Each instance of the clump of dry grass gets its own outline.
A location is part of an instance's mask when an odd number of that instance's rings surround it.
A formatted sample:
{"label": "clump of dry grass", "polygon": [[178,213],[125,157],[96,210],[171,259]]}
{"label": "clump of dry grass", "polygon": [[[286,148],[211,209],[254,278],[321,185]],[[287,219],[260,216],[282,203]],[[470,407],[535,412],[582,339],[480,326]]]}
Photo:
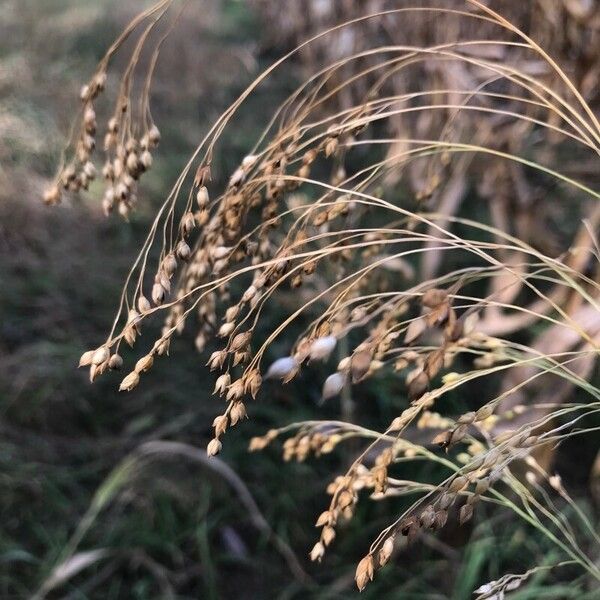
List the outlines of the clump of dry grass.
{"label": "clump of dry grass", "polygon": [[[181,11],[177,12],[160,36],[155,34],[160,33],[161,22],[169,18],[170,0],[163,0],[134,19],[107,51],[90,80],[80,88],[81,110],[73,125],[73,133],[64,154],[54,182],[46,189],[43,199],[46,205],[55,205],[60,203],[63,193],[87,190],[98,174],[93,159],[97,144],[98,124],[95,103],[104,92],[107,84],[107,71],[111,60],[131,35],[138,35],[135,45],[121,79],[112,114],[107,120],[103,142],[105,162],[101,171],[105,184],[102,207],[106,216],[115,209],[126,219],[137,202],[138,183],[142,175],[151,168],[153,161],[152,151],[159,145],[161,134],[152,117],[149,98],[152,79],[162,44],[179,19]],[[141,55],[148,46],[153,46],[137,101],[134,96],[136,71],[142,70],[139,64]]]}
{"label": "clump of dry grass", "polygon": [[[383,432],[344,420],[295,423],[250,440],[250,450],[260,450],[282,438],[284,461],[328,454],[348,440],[362,441],[364,448],[328,488],[332,501],[316,521],[321,533],[309,556],[320,561],[366,491],[375,501],[414,494],[416,501],[377,536],[356,569],[356,584],[361,590],[390,559],[397,545],[414,541],[423,531],[443,529],[450,517],[467,523],[482,501],[507,507],[549,537],[567,558],[598,580],[600,571],[549,498],[550,491],[575,508],[559,477],[548,474],[547,452],[568,437],[597,431],[585,421],[600,410],[600,391],[588,381],[600,349],[600,250],[596,233],[600,219],[599,194],[579,179],[556,169],[547,142],[551,135],[556,151],[599,153],[600,124],[578,88],[543,48],[504,17],[477,0],[467,0],[462,7],[401,7],[363,15],[317,34],[267,69],[216,122],[187,164],[160,210],[125,284],[115,322],[104,343],[82,355],[80,365],[90,368],[90,380],[123,367],[120,344],[136,345],[146,319],[164,318],[161,336],[144,349],[119,388],[131,392],[158,359],[168,354],[172,340],[196,315],[198,352],[217,342],[206,365],[218,374],[214,390],[227,404],[214,421],[214,437],[207,446],[209,456],[220,452],[225,433],[249,415],[247,405],[273,379],[291,382],[309,363],[328,360],[336,351],[339,365],[323,383],[323,400],[350,395],[352,386],[391,372],[405,384],[407,403]],[[375,45],[348,51],[311,75],[275,111],[262,137],[231,175],[225,190],[212,189],[211,168],[219,137],[245,99],[297,53],[343,31],[405,15],[471,24],[473,37],[435,45]],[[159,140],[147,109],[150,72],[140,100],[142,123],[132,132],[130,78],[146,37],[175,4],[164,0],[135,20],[123,35],[145,26],[117,99],[117,113],[108,126],[108,189],[117,194],[120,213],[131,210],[132,186],[151,160],[143,158]],[[109,57],[120,47],[118,40],[83,93],[84,113],[75,166],[62,169],[48,203],[57,202],[59,185],[73,190],[82,188],[97,126],[91,117],[92,101],[102,89]],[[574,225],[565,228],[560,250],[540,242],[531,179],[533,172],[544,187],[543,204],[562,193]],[[472,412],[443,416],[436,411],[441,397],[464,386],[497,387]],[[432,78],[432,88],[396,92],[395,80],[409,80],[414,69],[459,69],[464,76],[448,87]],[[435,484],[397,479],[402,463],[414,460],[434,461],[449,471],[446,480]],[[468,217],[458,211],[467,175],[479,174],[483,216]],[[277,339],[285,338],[290,350],[265,368],[264,359]],[[483,596],[525,580],[528,573],[490,583]],[[291,309],[280,323],[273,322],[270,309],[284,300]],[[402,198],[397,182],[410,177],[417,184],[410,198]],[[294,323],[309,322],[295,342],[285,336]],[[518,133],[531,139],[531,148],[506,142]],[[431,442],[414,441],[416,430],[432,430]],[[598,542],[593,525],[581,511],[575,513]],[[514,208],[510,195],[529,200],[527,209]],[[398,132],[398,118],[416,125]],[[499,61],[487,48],[506,50]],[[486,38],[476,36],[479,25],[485,25]]]}

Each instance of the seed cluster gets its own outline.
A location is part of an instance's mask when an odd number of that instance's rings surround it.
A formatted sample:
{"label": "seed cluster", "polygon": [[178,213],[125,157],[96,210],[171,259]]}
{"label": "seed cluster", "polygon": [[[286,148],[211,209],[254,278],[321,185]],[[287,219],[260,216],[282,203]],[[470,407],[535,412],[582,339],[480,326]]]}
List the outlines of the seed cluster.
{"label": "seed cluster", "polygon": [[[125,220],[137,204],[139,181],[142,175],[152,167],[153,161],[152,153],[159,144],[161,137],[158,127],[154,124],[149,107],[149,88],[161,42],[156,42],[142,88],[137,98],[134,88],[134,75],[144,48],[149,45],[149,37],[171,8],[172,0],[162,0],[133,20],[104,56],[91,80],[82,86],[79,95],[81,110],[74,126],[75,135],[64,152],[65,157],[52,184],[44,191],[43,200],[46,205],[58,205],[66,193],[76,193],[87,190],[96,178],[98,170],[94,162],[95,151],[100,146],[104,153],[104,163],[100,170],[105,184],[102,199],[102,210],[106,216],[116,210]],[[105,122],[103,127],[99,128],[96,108],[102,94],[106,91],[109,63],[126,39],[134,34],[138,34],[138,39],[122,78],[111,115]],[[103,136],[98,143],[98,136],[100,131]]]}
{"label": "seed cluster", "polygon": [[[312,421],[270,430],[250,441],[250,451],[261,451],[282,438],[283,461],[305,461],[345,447],[345,440],[362,440],[364,448],[329,485],[330,504],[316,520],[320,533],[309,557],[320,561],[339,533],[339,524],[352,518],[365,492],[375,499],[418,493],[419,499],[376,539],[356,570],[356,585],[362,590],[391,556],[401,539],[412,541],[425,531],[439,531],[457,511],[459,524],[469,522],[478,503],[489,500],[497,483],[515,487],[511,467],[566,435],[554,419],[571,418],[569,410],[593,411],[592,405],[534,411],[519,403],[507,409],[505,403],[526,387],[540,404],[544,400],[533,385],[538,377],[557,377],[590,392],[590,386],[572,365],[596,347],[599,333],[578,324],[574,309],[597,309],[600,288],[588,272],[594,244],[589,241],[586,252],[553,258],[504,229],[452,213],[446,200],[471,165],[463,156],[482,155],[477,169],[489,172],[507,160],[507,150],[489,128],[460,115],[466,106],[504,121],[508,118],[544,126],[538,110],[559,119],[556,131],[589,146],[590,134],[579,113],[564,119],[565,106],[556,107],[517,65],[499,73],[497,63],[480,56],[476,65],[454,48],[374,49],[368,60],[380,59],[375,68],[352,55],[317,72],[282,103],[258,143],[226,179],[212,176],[212,159],[220,135],[243,100],[263,80],[259,77],[217,122],[163,204],[126,282],[115,324],[103,344],[83,354],[79,365],[89,367],[91,380],[124,365],[118,349],[123,341],[137,349],[144,320],[158,318],[163,326],[159,336],[141,353],[119,388],[132,391],[187,325],[194,328],[195,346],[215,376],[214,393],[225,402],[214,419],[206,453],[212,457],[223,450],[225,434],[252,413],[252,401],[271,386],[300,379],[318,363],[333,365],[321,388],[321,401],[340,402],[349,417],[344,422]],[[150,166],[160,135],[151,121],[133,132],[128,102],[110,121],[105,145],[109,158],[103,171],[108,183],[105,211],[116,207],[125,217],[135,203],[138,179]],[[442,60],[467,68],[481,95],[468,86],[443,108],[442,128],[435,139],[402,136],[396,128],[398,113],[441,114],[426,93],[398,95],[387,89],[392,79],[422,61]],[[378,378],[392,379],[394,418],[384,432],[358,426],[352,393]],[[566,352],[553,352],[515,335],[523,322],[567,329],[574,339]],[[453,474],[437,485],[398,479],[403,463],[416,459],[434,461]],[[441,415],[440,398],[464,385],[480,391],[470,410]],[[92,137],[93,102],[101,89],[88,86],[84,95],[84,135]],[[496,380],[524,368],[525,375],[493,397]],[[433,166],[417,186],[409,185],[414,164],[423,161]],[[503,74],[512,93],[488,92],[486,86]],[[83,154],[72,164],[76,181],[90,156]],[[359,95],[361,99],[342,109],[331,108],[344,98]],[[476,0],[467,0],[491,18],[495,16]],[[447,91],[432,89],[430,95],[446,97]]]}

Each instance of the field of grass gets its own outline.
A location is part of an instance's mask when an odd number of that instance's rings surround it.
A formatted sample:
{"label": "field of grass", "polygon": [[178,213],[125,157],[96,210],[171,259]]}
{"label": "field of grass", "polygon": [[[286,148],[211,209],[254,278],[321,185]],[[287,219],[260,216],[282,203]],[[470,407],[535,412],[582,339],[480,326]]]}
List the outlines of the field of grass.
{"label": "field of grass", "polygon": [[[172,341],[168,360],[158,360],[135,390],[126,394],[117,390],[124,373],[109,373],[90,385],[88,371],[76,368],[82,352],[103,343],[112,322],[123,283],[162,202],[200,139],[247,85],[298,41],[269,15],[270,3],[217,0],[191,4],[161,53],[151,94],[152,113],[163,134],[151,171],[144,175],[138,207],[127,220],[101,213],[102,183],[96,180],[88,192],[50,208],[39,200],[54,173],[78,103],[77,94],[108,46],[141,7],[135,0],[2,0],[0,14],[0,598],[139,599],[344,599],[356,596],[355,568],[381,530],[413,503],[409,494],[358,502],[352,520],[338,525],[335,543],[320,563],[308,558],[320,531],[312,526],[331,498],[326,491],[335,474],[346,472],[363,449],[359,436],[350,436],[332,454],[283,463],[281,439],[256,454],[247,452],[250,439],[294,422],[347,420],[379,433],[411,404],[404,378],[388,370],[351,388],[353,392],[321,402],[322,383],[350,349],[339,344],[328,363],[312,362],[289,386],[264,380],[258,399],[247,406],[250,417],[228,432],[220,456],[207,458],[206,447],[213,436],[212,422],[225,403],[211,393],[217,376],[204,365],[220,341],[211,339],[203,355],[194,351],[194,326]],[[598,412],[591,410],[584,435],[561,439],[547,456],[535,455],[550,473],[559,472],[573,503],[556,494],[550,499],[561,528],[572,534],[590,563],[587,571],[559,547],[535,519],[519,518],[506,506],[515,499],[507,485],[504,498],[478,504],[473,519],[459,526],[458,506],[449,510],[448,524],[439,532],[423,530],[416,544],[397,543],[392,558],[360,597],[417,600],[468,600],[485,583],[535,568],[520,587],[506,596],[514,600],[594,600],[599,598],[597,529],[599,501]],[[278,77],[269,78],[243,105],[221,137],[213,160],[211,189],[226,189],[229,177],[252,148],[277,107],[304,80],[312,61],[327,61],[326,51],[293,59]],[[578,189],[573,196],[542,171],[523,182],[542,197],[553,197],[550,208],[539,202],[524,219],[536,252],[571,239],[583,216],[595,214]],[[453,417],[476,409],[514,384],[499,373],[477,386],[450,390],[433,410]],[[308,303],[315,291],[305,286],[268,305],[252,334],[262,341],[300,302]],[[400,460],[394,478],[438,485],[449,475],[441,460]],[[463,201],[452,217],[486,221],[481,202],[491,196],[465,167]],[[596,361],[564,398],[565,406],[597,401],[600,377]],[[568,146],[556,146],[553,160],[594,190],[600,179],[586,160],[560,160],[574,155]],[[304,313],[266,351],[264,366],[286,354],[314,317]],[[354,172],[388,156],[375,145],[348,157],[347,169]],[[549,325],[541,319],[513,335],[514,348],[533,344]],[[580,271],[596,308],[600,255]],[[412,194],[406,182],[381,180],[381,198],[401,199]],[[410,442],[445,458],[430,442],[438,431],[413,426]],[[528,131],[522,154],[530,161],[538,161],[538,131]],[[160,319],[145,325],[140,343],[147,347],[160,335]],[[106,88],[114,91],[127,61],[117,55]],[[544,383],[521,398],[523,405],[538,393],[552,397],[552,384]],[[315,289],[338,276],[338,263],[331,261]],[[534,295],[527,289],[505,304],[529,305]],[[483,277],[466,290],[465,297],[485,295]],[[471,266],[464,254],[447,264],[443,268],[460,270]],[[369,214],[354,226],[383,227],[377,215]],[[460,356],[451,371],[469,371],[473,358]],[[138,348],[122,350],[125,363],[133,364],[141,356]],[[313,176],[330,182],[327,167],[317,164]],[[248,282],[232,282],[231,296],[242,295]],[[552,271],[539,287],[546,294],[557,276]],[[527,482],[524,462],[514,468],[518,480]],[[413,285],[395,270],[391,284]],[[386,293],[386,281],[369,282],[378,293]],[[479,231],[473,244],[485,243],[487,232]],[[320,192],[311,187],[305,196],[314,202]],[[356,345],[362,339],[353,332],[346,343]],[[158,261],[160,248],[151,248],[150,260]],[[525,220],[538,211],[542,224]],[[286,32],[286,40],[274,35],[275,26]],[[574,198],[572,212],[563,208],[568,198]],[[401,268],[419,268],[420,263],[410,261]],[[539,485],[542,498],[550,488]]]}

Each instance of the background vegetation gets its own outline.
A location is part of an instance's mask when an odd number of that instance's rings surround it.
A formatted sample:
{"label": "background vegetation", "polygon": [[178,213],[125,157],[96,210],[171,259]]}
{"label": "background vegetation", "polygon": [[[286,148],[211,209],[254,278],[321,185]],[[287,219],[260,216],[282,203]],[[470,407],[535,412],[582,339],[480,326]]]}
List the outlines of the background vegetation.
{"label": "background vegetation", "polygon": [[[269,402],[253,405],[253,418],[228,440],[220,462],[208,463],[203,450],[211,435],[210,424],[220,401],[210,395],[214,383],[201,358],[189,351],[194,339],[187,333],[173,345],[170,362],[157,365],[133,395],[117,393],[118,377],[108,376],[93,387],[75,366],[82,351],[104,335],[125,275],[150,222],[158,200],[163,197],[203,132],[259,71],[293,44],[296,31],[275,37],[265,3],[211,0],[191,9],[161,55],[152,98],[153,112],[164,136],[155,167],[144,183],[145,202],[126,226],[117,219],[105,219],[94,194],[50,211],[38,201],[44,183],[52,173],[68,128],[79,86],[126,22],[140,9],[135,0],[4,0],[0,4],[0,500],[0,598],[27,598],[38,592],[59,598],[347,598],[354,593],[354,570],[367,544],[388,521],[385,503],[363,506],[325,562],[311,564],[307,557],[316,535],[311,526],[326,500],[325,489],[331,469],[352,461],[352,447],[326,460],[281,465],[279,446],[248,457],[248,440],[272,427],[320,415],[335,418],[341,413],[338,400],[319,407],[320,385],[307,376],[291,388],[269,387]],[[555,564],[558,558],[548,541],[506,513],[483,507],[470,527],[452,527],[435,537],[424,534],[424,543],[401,552],[364,593],[367,598],[468,599],[475,587],[509,572],[522,572],[522,564]],[[299,60],[281,77],[268,83],[246,106],[222,141],[212,173],[219,183],[233,171],[267,120],[266,106],[275,106],[301,77],[306,63]],[[577,440],[560,449],[554,459],[568,489],[588,514],[597,519],[598,473],[592,470],[598,443]],[[538,572],[515,599],[599,598],[598,594],[568,569]],[[375,388],[359,389],[361,417],[376,427],[389,422],[405,398],[393,380],[381,379]],[[412,478],[435,478],[436,474],[413,470]]]}

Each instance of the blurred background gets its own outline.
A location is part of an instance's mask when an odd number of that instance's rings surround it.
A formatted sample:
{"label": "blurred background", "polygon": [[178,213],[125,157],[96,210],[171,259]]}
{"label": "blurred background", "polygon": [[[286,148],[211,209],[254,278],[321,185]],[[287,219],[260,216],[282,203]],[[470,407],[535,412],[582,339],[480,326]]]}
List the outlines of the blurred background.
{"label": "blurred background", "polygon": [[[100,342],[109,328],[125,276],[160,202],[206,129],[260,71],[321,25],[352,14],[353,2],[291,2],[283,9],[279,1],[205,0],[193,2],[161,54],[152,95],[153,114],[164,136],[154,167],[143,183],[144,202],[128,224],[103,216],[95,192],[50,210],[39,201],[44,184],[52,175],[69,129],[79,88],[112,41],[143,4],[136,0],[0,0],[0,599],[42,596],[61,598],[237,598],[346,598],[354,594],[355,563],[392,514],[385,503],[365,503],[322,564],[310,564],[307,555],[317,536],[312,525],[328,499],[324,491],[334,469],[348,463],[351,454],[282,466],[279,447],[248,456],[248,439],[273,427],[319,415],[336,419],[341,411],[335,402],[318,408],[319,384],[305,379],[296,387],[269,387],[269,398],[252,405],[252,418],[229,436],[220,460],[207,462],[204,450],[219,401],[210,396],[214,382],[201,357],[193,352],[193,333],[183,335],[172,347],[170,360],[158,363],[134,394],[118,394],[118,375],[109,375],[93,386],[75,367],[82,351]],[[365,598],[466,599],[478,585],[528,564],[550,564],[557,559],[549,545],[510,516],[483,508],[472,526],[430,537],[397,557],[364,592]],[[222,140],[213,173],[217,187],[238,164],[266,123],[269,112],[301,81],[309,62],[320,61],[320,56],[301,56],[264,85],[246,104]],[[555,41],[564,61],[587,60],[596,47],[596,25],[577,22],[578,2],[553,3],[563,11],[556,27],[575,27],[573,36]],[[376,426],[390,422],[400,401],[393,381],[382,380],[379,389],[360,390],[362,418]],[[544,572],[514,598],[584,598],[563,570],[560,577]],[[582,445],[580,467],[572,470],[570,485],[586,507],[593,510],[594,496],[589,487],[594,451]],[[535,1],[517,17],[526,22],[549,18]],[[585,80],[592,100],[597,79]]]}

